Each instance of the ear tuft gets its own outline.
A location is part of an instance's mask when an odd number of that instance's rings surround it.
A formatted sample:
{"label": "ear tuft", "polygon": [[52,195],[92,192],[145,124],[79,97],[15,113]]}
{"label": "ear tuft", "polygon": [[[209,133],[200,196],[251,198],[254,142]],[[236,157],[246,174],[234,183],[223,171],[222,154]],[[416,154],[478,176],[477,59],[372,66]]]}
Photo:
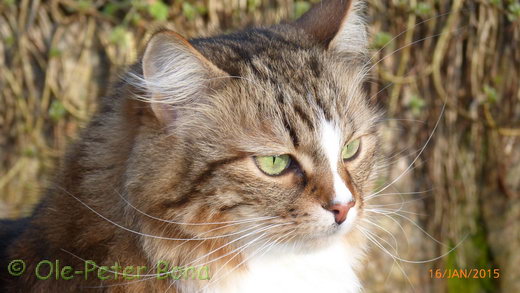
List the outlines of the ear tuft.
{"label": "ear tuft", "polygon": [[162,31],[154,35],[147,45],[142,60],[143,77],[139,81],[142,88],[146,91],[147,95],[146,100],[151,103],[152,110],[158,119],[166,124],[172,123],[175,118],[176,106],[187,105],[203,98],[207,94],[211,84],[211,80],[219,76],[224,76],[225,74],[207,59],[198,51],[184,38],[178,34],[170,31]]}
{"label": "ear tuft", "polygon": [[310,10],[297,20],[293,24],[301,28],[330,50],[347,53],[365,53],[367,49],[367,35],[366,26],[361,12],[365,3],[359,0],[324,0],[313,6]]}

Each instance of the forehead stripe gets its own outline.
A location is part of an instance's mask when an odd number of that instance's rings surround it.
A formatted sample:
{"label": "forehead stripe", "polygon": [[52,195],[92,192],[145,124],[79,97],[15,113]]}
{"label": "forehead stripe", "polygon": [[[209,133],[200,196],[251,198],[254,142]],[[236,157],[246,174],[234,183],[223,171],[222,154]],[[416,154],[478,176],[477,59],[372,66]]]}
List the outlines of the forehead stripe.
{"label": "forehead stripe", "polygon": [[311,119],[308,114],[304,112],[298,105],[294,105],[294,111],[307,126],[311,131],[314,130],[314,125]]}

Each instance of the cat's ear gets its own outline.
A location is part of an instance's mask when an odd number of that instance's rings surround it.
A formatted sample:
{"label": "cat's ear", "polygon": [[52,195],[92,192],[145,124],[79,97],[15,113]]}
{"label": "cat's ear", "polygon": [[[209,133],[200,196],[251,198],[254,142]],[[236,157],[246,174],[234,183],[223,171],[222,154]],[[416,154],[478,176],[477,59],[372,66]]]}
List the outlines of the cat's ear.
{"label": "cat's ear", "polygon": [[338,52],[353,53],[365,53],[367,49],[367,32],[365,23],[361,12],[363,9],[364,3],[360,0],[324,0],[316,4],[300,18],[296,20],[294,24],[304,30],[327,48]]}
{"label": "cat's ear", "polygon": [[184,38],[175,32],[169,31],[162,31],[154,35],[148,43],[142,59],[142,67],[144,79],[144,85],[152,109],[156,117],[165,124],[172,124],[179,112],[176,107],[187,105],[205,97],[213,85],[212,81],[217,80],[222,77],[227,75],[207,59]]}

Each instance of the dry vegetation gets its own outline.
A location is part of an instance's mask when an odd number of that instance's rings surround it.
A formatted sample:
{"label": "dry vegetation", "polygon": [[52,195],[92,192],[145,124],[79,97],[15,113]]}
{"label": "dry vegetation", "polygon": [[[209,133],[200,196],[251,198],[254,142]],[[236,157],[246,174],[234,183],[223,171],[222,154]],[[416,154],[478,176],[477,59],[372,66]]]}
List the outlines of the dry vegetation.
{"label": "dry vegetation", "polygon": [[[410,171],[388,190],[392,192],[422,192],[414,195],[386,195],[379,198],[385,205],[408,200],[399,213],[378,217],[386,230],[378,234],[391,253],[394,239],[387,232],[394,234],[399,247],[397,251],[401,257],[413,260],[429,259],[443,254],[467,236],[459,248],[448,256],[425,264],[395,263],[374,245],[364,275],[367,292],[411,291],[426,292],[520,292],[520,162],[520,2],[516,0],[394,0],[390,1],[370,0],[368,12],[374,57],[373,78],[367,86],[374,100],[387,110],[386,151],[392,157],[390,167],[381,184],[391,182],[412,163],[439,121],[431,140]],[[0,216],[13,218],[28,215],[41,194],[65,147],[77,134],[95,108],[97,98],[125,66],[134,62],[151,32],[160,27],[168,27],[189,37],[214,34],[254,24],[270,24],[302,14],[313,1],[271,0],[216,0],[194,1],[123,0],[119,1],[55,0],[0,0]],[[431,280],[429,268],[500,268],[500,279]],[[408,220],[412,220],[445,245],[438,244]],[[399,204],[384,208],[397,209]]]}

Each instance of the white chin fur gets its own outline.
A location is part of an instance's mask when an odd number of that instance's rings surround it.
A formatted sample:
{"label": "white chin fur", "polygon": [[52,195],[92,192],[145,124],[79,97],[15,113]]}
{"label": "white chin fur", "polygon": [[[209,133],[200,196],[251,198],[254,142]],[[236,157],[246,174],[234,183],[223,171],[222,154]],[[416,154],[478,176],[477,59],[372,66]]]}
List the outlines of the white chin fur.
{"label": "white chin fur", "polygon": [[[358,262],[358,258],[362,254],[361,249],[350,246],[339,238],[330,245],[321,249],[309,252],[296,252],[285,249],[275,249],[260,257],[252,258],[248,263],[248,271],[240,274],[235,274],[227,280],[225,285],[221,283],[214,286],[208,286],[206,293],[241,293],[245,292],[252,293],[278,292],[282,293],[291,292],[305,293],[324,292],[338,292],[346,293],[359,292],[361,288],[359,281],[354,271],[354,267]],[[220,276],[212,276],[213,280]]]}

